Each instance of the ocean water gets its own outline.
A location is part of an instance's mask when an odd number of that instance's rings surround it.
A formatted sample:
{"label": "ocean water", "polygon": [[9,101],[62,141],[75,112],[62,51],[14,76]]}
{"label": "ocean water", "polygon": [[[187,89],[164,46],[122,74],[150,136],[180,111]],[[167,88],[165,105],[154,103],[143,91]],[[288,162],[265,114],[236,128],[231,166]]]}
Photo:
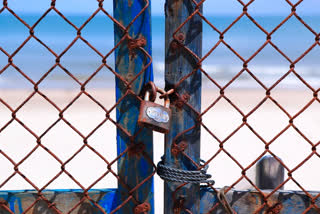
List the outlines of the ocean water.
{"label": "ocean water", "polygon": [[[315,43],[315,35],[301,24],[299,20],[293,17],[271,36],[272,42],[290,58],[291,62],[280,54],[274,47],[268,45],[255,57],[248,64],[248,69],[268,87],[272,85],[288,71],[291,63],[295,61],[308,49]],[[101,57],[82,41],[78,40],[61,58],[62,68],[58,67],[54,69],[38,87],[43,88],[79,88],[79,86],[66,72],[67,70],[83,82],[101,65]],[[32,37],[26,44],[13,58],[13,63],[36,83],[55,63],[55,56]],[[241,55],[246,61],[266,42],[266,34],[244,16],[240,21],[228,30],[224,35],[225,42]],[[57,15],[50,12],[34,29],[34,34],[59,56],[74,39],[77,33],[75,29]],[[202,63],[204,70],[222,86],[228,83],[242,68],[243,63],[225,44],[220,44]],[[112,48],[114,44],[113,35],[113,22],[106,17],[98,14],[95,18],[84,27],[81,35],[103,54],[107,54]],[[0,15],[0,45],[7,53],[12,54],[29,37],[29,30],[7,11]],[[156,16],[152,18],[153,64],[155,79],[160,85],[164,85],[164,56],[165,28],[164,17]],[[295,64],[295,71],[313,87],[320,88],[320,47],[318,45],[301,60]],[[0,74],[0,88],[32,88],[31,83],[11,66]],[[114,75],[105,67],[98,75],[89,82],[88,86],[96,88],[112,87],[114,83]],[[219,41],[219,34],[207,24],[203,22],[203,56]],[[266,31],[270,32],[286,17],[284,16],[253,17]],[[262,87],[245,71],[230,87],[255,88]],[[232,16],[206,17],[221,33],[237,18]],[[294,75],[290,74],[278,87],[291,88],[302,88],[306,86]],[[307,24],[317,32],[320,32],[320,16],[308,16],[303,18]],[[79,27],[85,22],[89,15],[66,15],[69,20]],[[19,16],[32,26],[40,16],[36,14],[32,15],[23,15]],[[0,71],[8,64],[8,57],[0,51]],[[203,81],[205,87],[214,88],[217,87],[204,76]],[[110,54],[106,62],[114,68],[114,55]]]}

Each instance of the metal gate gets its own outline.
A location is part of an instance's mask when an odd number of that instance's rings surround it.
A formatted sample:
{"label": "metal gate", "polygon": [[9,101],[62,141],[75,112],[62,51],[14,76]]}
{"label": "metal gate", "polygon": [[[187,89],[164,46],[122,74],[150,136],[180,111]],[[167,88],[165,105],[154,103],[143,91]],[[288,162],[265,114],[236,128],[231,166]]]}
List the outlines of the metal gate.
{"label": "metal gate", "polygon": [[[32,86],[32,90],[16,107],[12,107],[2,96],[0,101],[11,114],[11,118],[1,125],[0,132],[4,134],[10,125],[16,121],[25,130],[33,136],[33,145],[31,150],[17,161],[12,159],[5,149],[1,149],[1,155],[10,162],[13,172],[6,178],[1,180],[1,188],[15,176],[20,176],[35,189],[31,191],[7,191],[1,192],[1,212],[6,213],[133,213],[135,209],[144,211],[153,212],[153,176],[155,172],[152,155],[152,131],[137,127],[136,122],[141,98],[138,96],[142,86],[153,79],[151,64],[151,39],[150,30],[151,30],[149,1],[140,1],[133,4],[130,0],[126,1],[114,1],[113,17],[103,6],[112,2],[97,1],[95,10],[82,24],[74,23],[58,9],[58,3],[54,0],[48,3],[43,14],[31,24],[18,15],[11,6],[12,2],[4,0],[2,4],[0,15],[5,14],[7,19],[12,18],[22,24],[29,34],[12,52],[0,46],[1,51],[7,58],[7,63],[1,66],[1,75],[8,70],[19,73],[17,78],[26,79]],[[52,65],[47,71],[43,71],[39,78],[33,78],[15,63],[16,56],[30,41],[34,41],[52,55]],[[60,159],[60,155],[51,150],[42,141],[58,123],[63,123],[73,130],[81,139],[76,151],[65,160]],[[62,62],[65,56],[78,42],[83,42],[89,49],[97,54],[100,62],[95,71],[89,71],[86,79],[81,79],[76,75]],[[57,118],[41,132],[36,131],[21,119],[20,111],[37,95],[55,109]],[[27,175],[23,174],[23,164],[35,153],[40,150],[45,151],[48,159],[53,158],[60,166],[60,170],[44,184],[40,186]],[[62,106],[56,103],[44,90],[42,84],[59,67],[77,86],[77,92],[70,101]],[[73,29],[73,39],[61,50],[56,50],[55,44],[48,44],[37,34],[38,26],[47,22],[50,15],[54,15],[62,19],[64,23]],[[83,184],[68,170],[68,166],[81,152],[91,150],[93,156],[104,163],[104,172],[97,177],[88,185]],[[113,22],[114,30],[114,47],[106,51],[102,51],[88,41],[82,33],[98,14]],[[65,115],[83,97],[90,99],[92,103],[103,111],[104,116],[100,117],[100,122],[89,130],[80,130],[75,122],[70,121]],[[106,71],[112,74],[116,83],[116,98],[113,105],[107,107],[86,89],[89,83],[98,75]],[[111,159],[108,159],[92,145],[91,136],[101,128],[106,122],[117,128],[117,155]],[[63,174],[68,176],[77,186],[79,190],[46,190],[48,186]],[[107,175],[115,177],[118,181],[118,188],[99,190],[91,189]],[[33,66],[34,69],[41,64],[41,55]],[[116,118],[112,118],[111,114],[116,111]],[[54,36],[59,37],[59,32],[54,32]],[[6,33],[6,29],[1,29],[1,33]],[[65,137],[61,136],[59,140],[63,141]],[[117,63],[112,63],[115,57]],[[114,68],[111,64],[115,64]]]}
{"label": "metal gate", "polygon": [[[142,99],[141,92],[147,83],[153,80],[151,45],[151,0],[113,0],[113,12],[107,10],[105,5],[112,2],[101,0],[97,0],[95,10],[82,22],[76,21],[65,15],[57,0],[49,1],[42,15],[31,22],[16,12],[8,0],[3,0],[0,16],[12,18],[21,25],[28,34],[14,49],[9,50],[2,44],[10,41],[1,41],[0,52],[6,61],[0,65],[0,79],[7,72],[15,73],[15,78],[25,80],[32,89],[18,102],[13,105],[7,99],[5,90],[1,89],[0,100],[1,108],[9,116],[0,122],[0,138],[14,124],[32,137],[25,140],[33,145],[17,160],[2,144],[6,143],[0,139],[0,152],[2,160],[9,163],[12,173],[1,177],[0,184],[0,213],[155,213],[154,192],[158,190],[153,180],[157,171],[164,180],[164,213],[319,213],[319,192],[307,190],[295,177],[295,173],[313,157],[320,157],[317,151],[320,139],[311,137],[295,121],[310,108],[315,116],[318,112],[311,105],[320,103],[318,96],[319,87],[314,85],[299,72],[298,64],[320,45],[318,32],[300,16],[297,10],[306,0],[294,1],[284,0],[289,12],[275,26],[267,28],[251,15],[251,8],[257,0],[246,1],[236,0],[232,3],[240,8],[237,16],[233,17],[230,22],[223,27],[219,26],[203,14],[203,9],[209,0],[166,0],[165,9],[165,91],[161,98],[170,98],[171,120],[170,132],[165,135],[165,155],[157,167],[153,158],[153,134],[151,129],[142,127],[137,124]],[[277,33],[293,18],[311,35],[313,40],[296,56],[291,56],[274,42]],[[16,62],[20,52],[33,41],[52,56],[51,67],[35,77],[32,73],[27,72]],[[289,129],[302,138],[309,152],[293,167],[274,151],[273,146]],[[267,83],[252,66],[253,62],[266,47],[270,48],[286,61],[286,71],[271,83]],[[243,54],[230,39],[229,34],[242,19],[247,19],[265,38],[251,54]],[[61,51],[56,49],[55,44],[44,40],[38,33],[39,27],[50,15],[54,14],[73,30],[72,38]],[[274,91],[287,79],[290,74],[296,77],[298,82],[307,89],[307,101],[297,111],[293,112],[280,102]],[[83,77],[70,71],[63,60],[80,41],[100,59],[95,70],[90,71]],[[61,122],[80,139],[74,152],[66,158],[61,158],[61,154],[49,148],[44,140]],[[90,151],[94,157],[103,162],[102,173],[89,183],[83,184],[68,167],[83,151]],[[48,95],[44,87],[49,76],[59,68],[76,86],[76,93],[63,105]],[[114,36],[114,45],[106,51],[101,49],[93,41],[89,41],[83,33],[98,14],[112,23]],[[54,110],[56,118],[40,131],[25,121],[23,109],[37,96]],[[59,170],[40,186],[30,174],[23,173],[29,159],[40,151],[59,165]],[[283,128],[278,129],[275,122],[271,122],[273,133],[272,138],[266,138],[251,120],[268,101],[286,117]],[[245,111],[229,90],[245,74],[263,91],[263,96]],[[85,130],[78,127],[78,123],[66,116],[81,98],[85,98],[102,112],[96,125]],[[221,46],[229,50],[231,64],[238,59],[242,66],[224,82],[220,80],[217,69],[211,74],[204,65],[207,60],[216,60],[213,56]],[[232,138],[245,129],[256,138],[256,144],[262,145],[262,150],[248,163],[242,164],[237,155],[250,153],[250,148],[242,148],[235,153],[230,152],[228,145]],[[111,74],[115,81],[115,101],[109,106],[88,88],[91,82],[105,71]],[[116,130],[117,154],[111,158],[104,155],[93,143],[92,137],[108,123]],[[233,164],[233,168],[225,167],[225,179],[229,176],[226,171],[239,170],[238,178],[222,186],[216,186],[207,173],[208,166],[215,168],[215,160],[224,155]],[[218,133],[219,127],[212,128],[205,120],[210,117],[209,112],[221,103],[225,103],[239,116],[225,123],[212,116],[212,120],[226,132],[224,138]],[[49,186],[61,176],[66,176],[76,185],[77,189],[50,190]],[[6,185],[17,176],[21,177],[34,190],[6,190]],[[107,189],[93,188],[108,176],[115,178],[118,183],[117,188]],[[211,48],[204,47],[204,25],[217,34],[217,38],[207,42]],[[203,94],[206,89],[204,83],[215,87],[217,93],[212,99]],[[294,182],[300,191],[283,190],[283,186],[289,182]],[[251,185],[251,190],[240,190],[236,187],[242,180]],[[200,143],[204,149],[208,146],[207,156],[201,162]],[[248,175],[252,168],[256,168],[256,181]],[[32,65],[35,70],[41,63],[40,53],[37,61]],[[18,150],[21,145],[16,141],[10,141]],[[215,145],[214,150],[205,143],[204,139]],[[65,141],[64,136],[57,135],[58,141]],[[265,122],[270,118],[258,116]],[[11,35],[2,28],[1,33]],[[61,32],[57,32],[53,37],[58,37]],[[82,160],[83,165],[90,160]],[[106,139],[105,144],[109,143],[111,139]],[[202,105],[205,100],[209,105]],[[210,137],[203,137],[204,132]],[[205,187],[199,184],[206,183]]]}

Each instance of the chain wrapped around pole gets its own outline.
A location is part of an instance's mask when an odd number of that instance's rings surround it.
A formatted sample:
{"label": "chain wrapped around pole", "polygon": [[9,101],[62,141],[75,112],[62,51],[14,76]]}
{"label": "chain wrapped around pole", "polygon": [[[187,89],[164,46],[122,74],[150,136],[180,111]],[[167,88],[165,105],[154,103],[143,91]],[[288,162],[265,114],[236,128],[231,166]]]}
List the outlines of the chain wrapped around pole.
{"label": "chain wrapped around pole", "polygon": [[[215,182],[212,180],[207,180],[213,177],[209,174],[207,174],[208,165],[204,166],[204,168],[200,170],[184,170],[170,167],[165,165],[163,156],[162,159],[158,164],[157,167],[157,173],[162,179],[170,182],[189,183],[199,183],[197,184],[204,183],[210,183],[212,186]],[[203,159],[200,161],[204,163]]]}

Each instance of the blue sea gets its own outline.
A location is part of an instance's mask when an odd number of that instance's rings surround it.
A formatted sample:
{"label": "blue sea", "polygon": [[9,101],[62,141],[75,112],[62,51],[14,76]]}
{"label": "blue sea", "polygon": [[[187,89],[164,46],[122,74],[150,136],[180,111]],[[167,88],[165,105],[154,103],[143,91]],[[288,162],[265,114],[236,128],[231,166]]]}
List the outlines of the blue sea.
{"label": "blue sea", "polygon": [[[272,35],[272,42],[280,49],[293,61],[306,51],[315,41],[315,36],[294,17],[293,17]],[[55,56],[33,38],[13,57],[13,62],[36,83],[55,63]],[[244,17],[224,34],[225,41],[245,59],[249,58],[266,42],[266,34],[262,31],[247,18]],[[77,31],[56,14],[49,14],[36,27],[34,31],[36,36],[58,54],[62,53],[65,48],[76,38]],[[249,62],[248,67],[253,74],[257,77],[268,87],[274,83],[289,70],[290,62],[281,55],[271,45],[267,45],[260,53]],[[79,39],[61,58],[61,65],[83,82],[100,66],[101,57]],[[210,75],[222,86],[228,83],[242,68],[243,62],[231,51],[221,43],[203,63],[203,69]],[[114,46],[113,31],[113,23],[106,16],[98,15],[82,30],[81,35],[104,55]],[[0,46],[11,55],[29,35],[28,29],[14,17],[6,11],[0,15]],[[163,86],[164,72],[164,32],[165,28],[164,17],[156,16],[152,18],[153,65],[156,82]],[[298,74],[314,87],[320,88],[320,48],[318,44],[307,56],[297,63],[295,67]],[[41,88],[79,88],[75,81],[57,66],[39,86]],[[32,85],[13,68],[9,67],[0,76],[0,88],[32,88]],[[114,75],[105,67],[87,86],[95,88],[108,88],[114,86]],[[204,22],[203,27],[203,56],[219,41],[219,34]],[[259,16],[253,18],[270,33],[286,16]],[[229,87],[252,88],[261,88],[246,71]],[[218,29],[223,32],[233,21],[237,17],[231,16],[206,17]],[[293,88],[305,87],[298,78],[291,74],[278,87]],[[302,17],[307,24],[317,32],[320,32],[320,16],[307,16]],[[89,15],[66,15],[69,20],[79,27],[85,22]],[[20,14],[21,18],[25,20],[29,25],[33,25],[41,14],[30,14],[26,15]],[[8,62],[8,57],[0,51],[0,71]],[[204,86],[210,88],[216,88],[209,80],[203,77]],[[114,68],[114,55],[110,55],[107,61],[110,66]]]}

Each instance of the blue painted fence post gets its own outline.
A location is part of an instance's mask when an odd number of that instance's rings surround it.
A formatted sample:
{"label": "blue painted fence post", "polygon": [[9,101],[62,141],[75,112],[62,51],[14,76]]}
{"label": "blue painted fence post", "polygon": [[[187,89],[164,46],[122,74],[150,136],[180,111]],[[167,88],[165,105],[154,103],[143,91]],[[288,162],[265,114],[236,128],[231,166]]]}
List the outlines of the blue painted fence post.
{"label": "blue painted fence post", "polygon": [[[122,154],[128,147],[129,145],[136,144],[144,145],[144,151],[148,158],[140,152],[140,154],[130,154],[127,152],[120,157],[118,161],[118,175],[122,182],[118,181],[118,196],[116,206],[115,204],[116,213],[125,214],[134,213],[134,208],[139,204],[147,202],[151,207],[149,213],[153,213],[153,177],[131,193],[129,192],[154,173],[153,165],[149,162],[153,160],[153,152],[152,131],[145,129],[138,134],[136,138],[130,138],[122,131],[125,130],[133,136],[137,133],[140,128],[137,124],[139,112],[140,101],[135,95],[139,95],[142,88],[146,83],[153,80],[152,66],[150,65],[137,79],[133,80],[151,60],[141,50],[135,49],[134,53],[130,52],[128,47],[129,41],[125,36],[135,40],[144,38],[145,44],[143,48],[151,55],[151,14],[149,0],[114,0],[114,18],[127,29],[122,29],[118,24],[114,24],[115,36],[114,41],[116,46],[122,39],[124,39],[115,51],[115,69],[117,73],[128,82],[134,80],[129,88],[120,79],[116,77],[116,99],[121,101],[117,107],[117,122],[122,128],[118,127],[117,132],[117,151],[118,155]],[[127,92],[130,88],[135,94],[127,94],[124,99],[122,98]],[[136,20],[128,27],[134,18]],[[140,15],[138,14],[144,10]]]}
{"label": "blue painted fence post", "polygon": [[[188,78],[184,80],[182,84],[178,85],[175,89],[178,94],[183,95],[190,96],[188,104],[192,106],[196,111],[200,112],[201,108],[201,72],[197,68],[197,64],[198,60],[182,47],[178,45],[173,35],[180,25],[196,10],[196,6],[192,0],[166,0],[165,11],[166,18],[165,65],[165,76],[166,90],[173,88],[181,79],[190,73],[195,70],[195,73]],[[173,139],[177,137],[177,141],[175,143],[179,144],[184,141],[188,144],[184,152],[198,164],[200,161],[200,126],[197,121],[198,115],[186,105],[181,108],[172,105],[172,121],[170,133],[166,135],[165,144],[165,164],[171,167],[176,168],[190,170],[195,170],[195,167],[188,158],[181,154],[176,156],[172,154]],[[173,182],[165,182],[165,190],[164,209],[166,214],[193,213],[197,214],[200,213],[200,184],[188,184],[180,188],[181,183]],[[194,15],[174,36],[179,40],[178,42],[191,50],[196,55],[201,58],[202,48],[202,20],[198,15]],[[182,135],[179,134],[189,129],[191,129]],[[200,3],[200,0],[195,1]],[[200,7],[200,11],[203,9]]]}

